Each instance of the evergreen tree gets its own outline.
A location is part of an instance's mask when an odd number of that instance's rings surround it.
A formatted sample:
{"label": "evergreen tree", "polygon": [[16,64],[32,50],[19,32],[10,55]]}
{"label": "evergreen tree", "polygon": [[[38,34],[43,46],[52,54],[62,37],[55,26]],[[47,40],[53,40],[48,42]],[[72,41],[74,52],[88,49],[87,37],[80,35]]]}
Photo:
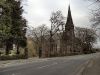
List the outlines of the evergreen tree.
{"label": "evergreen tree", "polygon": [[1,0],[4,2],[2,4],[0,0],[1,5],[0,3],[0,9],[2,5],[2,13],[0,17],[0,31],[3,36],[4,39],[6,43],[5,42],[6,48],[6,55],[10,54],[9,53],[9,49],[10,51],[13,47],[12,48],[13,44],[16,44],[17,48],[17,54],[19,54],[19,47],[26,47],[26,36],[25,38],[26,31],[25,26],[26,28],[26,21],[22,16],[23,10],[21,4],[21,0],[3,0],[5,1]]}
{"label": "evergreen tree", "polygon": [[26,28],[26,21],[22,16],[23,10],[21,5],[21,1],[19,0],[20,1],[16,0],[10,0],[12,4],[12,9],[11,16],[12,20],[11,33],[13,37],[13,41],[17,46],[17,54],[19,54],[19,47],[26,47],[26,36],[25,38],[26,31],[25,26]]}
{"label": "evergreen tree", "polygon": [[4,0],[2,0],[2,1],[1,5],[0,3],[2,11],[0,18],[0,35],[2,39],[3,43],[5,40],[6,50],[6,55],[10,54],[9,53],[9,51],[12,47],[11,43],[12,45],[12,43],[10,30],[11,30],[12,21],[10,20],[12,20],[11,17],[11,7],[10,3],[9,3]]}

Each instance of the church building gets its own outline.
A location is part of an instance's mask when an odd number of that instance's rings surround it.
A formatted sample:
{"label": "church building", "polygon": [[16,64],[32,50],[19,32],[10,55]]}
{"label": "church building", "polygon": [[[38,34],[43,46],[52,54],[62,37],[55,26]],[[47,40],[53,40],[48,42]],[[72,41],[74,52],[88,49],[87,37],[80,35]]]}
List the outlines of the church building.
{"label": "church building", "polygon": [[65,26],[65,30],[63,31],[63,35],[61,41],[61,48],[60,46],[61,50],[61,54],[63,55],[67,55],[78,54],[82,53],[82,46],[80,40],[75,37],[74,29],[74,25],[71,13],[70,5],[68,9],[68,13],[67,20]]}
{"label": "church building", "polygon": [[[70,5],[68,8],[68,14],[66,23],[64,28],[65,28],[63,32],[64,33],[60,33],[62,34],[61,38],[57,39],[57,35],[56,38],[52,38],[52,46],[50,44],[50,41],[46,41],[41,45],[43,45],[42,48],[42,57],[46,57],[61,56],[71,55],[78,54],[82,54],[83,52],[82,43],[79,39],[75,37],[74,29],[74,25],[71,13]],[[51,48],[51,46],[52,47],[52,51]]]}

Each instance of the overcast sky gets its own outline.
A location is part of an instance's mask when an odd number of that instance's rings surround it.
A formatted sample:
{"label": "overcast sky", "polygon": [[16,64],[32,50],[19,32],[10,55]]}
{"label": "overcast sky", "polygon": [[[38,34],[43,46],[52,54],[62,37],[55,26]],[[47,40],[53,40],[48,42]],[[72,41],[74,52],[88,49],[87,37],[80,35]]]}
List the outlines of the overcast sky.
{"label": "overcast sky", "polygon": [[[27,19],[28,23],[28,26],[31,26],[36,27],[42,24],[46,24],[46,25],[50,26],[50,22],[49,21],[51,13],[52,12],[54,12],[58,10],[61,10],[64,16],[67,17],[68,7],[69,5],[70,4],[72,13],[73,21],[74,21],[74,25],[78,27],[90,27],[90,25],[91,25],[89,16],[91,16],[89,12],[90,12],[89,7],[89,5],[92,3],[90,3],[85,0],[70,0],[70,3],[69,2],[69,0],[27,0],[27,2],[25,2],[24,9],[25,12],[27,12],[22,15]],[[100,42],[98,41],[99,42],[95,45],[98,47],[100,47]]]}
{"label": "overcast sky", "polygon": [[[34,27],[38,26],[42,24],[46,24],[46,25],[50,26],[49,17],[50,19],[51,12],[58,11],[56,10],[61,10],[64,16],[67,17],[68,8],[69,2],[69,0],[27,0],[26,4],[28,5],[24,5],[24,9],[26,13],[23,14],[26,19],[27,19],[29,27],[30,26],[34,26]],[[85,27],[89,27],[90,23],[89,20],[89,8],[88,10],[89,3],[84,0],[71,0],[70,3],[72,14],[73,19],[75,26]]]}

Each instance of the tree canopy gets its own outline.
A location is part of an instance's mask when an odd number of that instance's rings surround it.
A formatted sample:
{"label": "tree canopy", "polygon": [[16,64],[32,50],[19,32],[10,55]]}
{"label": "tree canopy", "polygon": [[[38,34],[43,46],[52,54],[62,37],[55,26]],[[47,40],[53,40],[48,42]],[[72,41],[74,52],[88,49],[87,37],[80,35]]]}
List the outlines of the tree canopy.
{"label": "tree canopy", "polygon": [[26,33],[26,28],[27,26],[26,25],[27,21],[22,17],[23,11],[23,7],[21,5],[21,0],[0,0],[0,9],[1,9],[0,13],[1,11],[0,16],[0,36],[6,41],[6,47],[9,51],[11,48],[7,47],[8,46],[13,46],[11,45],[16,44],[18,47],[19,49],[19,45],[21,47],[26,47],[26,35],[25,37]]}

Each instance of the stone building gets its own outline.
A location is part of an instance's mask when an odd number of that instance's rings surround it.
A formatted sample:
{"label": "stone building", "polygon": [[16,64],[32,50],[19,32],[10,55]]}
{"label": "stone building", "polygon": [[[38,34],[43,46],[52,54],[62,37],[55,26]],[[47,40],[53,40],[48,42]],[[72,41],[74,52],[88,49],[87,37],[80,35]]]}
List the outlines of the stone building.
{"label": "stone building", "polygon": [[42,57],[46,57],[59,56],[63,56],[77,54],[82,54],[83,53],[83,49],[81,40],[75,37],[74,29],[74,25],[72,17],[71,12],[70,6],[69,5],[68,12],[67,21],[66,22],[64,31],[61,33],[59,34],[63,34],[61,36],[61,38],[58,38],[55,34],[52,38],[52,42],[50,44],[50,40],[45,40],[43,44],[42,45]]}
{"label": "stone building", "polygon": [[82,43],[79,39],[75,37],[74,29],[74,25],[72,17],[71,12],[70,6],[69,5],[68,12],[67,21],[65,25],[65,29],[63,33],[63,35],[61,41],[61,54],[63,55],[67,55],[78,54],[82,53],[82,47],[81,43]]}

